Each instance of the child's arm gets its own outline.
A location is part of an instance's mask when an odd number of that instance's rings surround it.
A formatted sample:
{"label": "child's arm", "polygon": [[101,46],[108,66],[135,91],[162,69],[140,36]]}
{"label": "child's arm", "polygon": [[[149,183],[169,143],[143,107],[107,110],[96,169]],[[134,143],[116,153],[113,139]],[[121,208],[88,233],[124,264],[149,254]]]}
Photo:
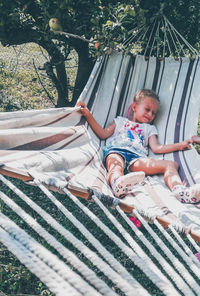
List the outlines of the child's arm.
{"label": "child's arm", "polygon": [[80,110],[81,114],[85,117],[88,123],[94,132],[99,138],[103,140],[108,138],[109,137],[114,133],[115,127],[116,126],[114,120],[113,123],[111,125],[105,128],[102,128],[95,119],[89,110],[84,102],[78,102],[77,105],[82,107]]}
{"label": "child's arm", "polygon": [[186,140],[182,142],[171,144],[159,144],[158,140],[156,135],[153,135],[149,137],[149,145],[152,151],[157,154],[163,154],[172,152],[177,151],[181,151],[191,149],[190,142],[191,144],[191,140]]}

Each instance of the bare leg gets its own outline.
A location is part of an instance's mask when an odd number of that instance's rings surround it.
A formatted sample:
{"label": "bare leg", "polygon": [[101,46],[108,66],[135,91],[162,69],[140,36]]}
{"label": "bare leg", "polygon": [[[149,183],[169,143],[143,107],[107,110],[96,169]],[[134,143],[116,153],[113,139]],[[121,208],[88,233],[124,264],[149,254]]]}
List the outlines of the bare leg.
{"label": "bare leg", "polygon": [[195,184],[190,187],[185,187],[179,176],[178,171],[178,166],[176,162],[164,160],[160,160],[148,158],[142,158],[144,159],[139,159],[134,163],[130,166],[130,170],[134,172],[140,171],[144,171],[147,175],[162,174],[164,175],[164,180],[169,189],[173,191],[173,195],[180,201],[183,203],[195,203],[200,201],[200,184]]}
{"label": "bare leg", "polygon": [[116,153],[110,153],[106,158],[106,166],[108,173],[107,180],[110,185],[112,185],[113,184],[115,180],[124,175],[124,161],[123,157]]}
{"label": "bare leg", "polygon": [[172,190],[175,185],[183,185],[183,182],[182,182],[178,173],[178,166],[176,162],[165,160],[161,160],[149,158],[142,158],[140,159],[139,159],[130,166],[130,171],[137,172],[137,171],[141,171],[146,172],[144,173],[148,175],[163,174],[164,176],[164,180],[167,186]]}
{"label": "bare leg", "polygon": [[121,198],[123,197],[131,191],[134,185],[139,183],[142,182],[145,176],[144,172],[132,172],[128,174],[124,175],[124,160],[122,156],[116,153],[112,153],[107,156],[106,160],[106,164],[108,172],[108,176],[107,179],[109,184],[111,185],[114,195]]}

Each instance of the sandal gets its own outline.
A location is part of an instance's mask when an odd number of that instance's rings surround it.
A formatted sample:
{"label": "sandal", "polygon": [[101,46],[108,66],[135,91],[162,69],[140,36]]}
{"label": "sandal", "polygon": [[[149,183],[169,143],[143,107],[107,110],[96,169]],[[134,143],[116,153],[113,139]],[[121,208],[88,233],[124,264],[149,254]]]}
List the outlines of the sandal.
{"label": "sandal", "polygon": [[143,181],[145,176],[145,173],[141,171],[142,172],[132,172],[122,176],[115,180],[115,181],[112,185],[113,192],[116,197],[122,198],[126,195],[131,192],[134,186],[135,185]]}

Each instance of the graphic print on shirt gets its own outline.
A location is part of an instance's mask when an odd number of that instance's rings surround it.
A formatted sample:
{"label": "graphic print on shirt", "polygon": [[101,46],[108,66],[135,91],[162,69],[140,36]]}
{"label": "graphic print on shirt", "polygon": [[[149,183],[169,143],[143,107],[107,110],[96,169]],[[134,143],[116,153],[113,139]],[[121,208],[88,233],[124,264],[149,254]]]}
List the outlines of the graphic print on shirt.
{"label": "graphic print on shirt", "polygon": [[141,143],[144,148],[144,134],[142,129],[140,129],[140,127],[138,123],[127,121],[124,126],[124,129],[127,130],[127,136],[130,142],[136,141],[134,142],[136,143]]}
{"label": "graphic print on shirt", "polygon": [[[145,141],[145,133],[144,129],[146,130],[145,126],[142,124],[137,123],[121,117],[116,118],[116,128],[114,133],[111,137],[107,139],[106,146],[105,150],[113,148],[124,149],[128,150],[128,151],[136,153],[138,155],[143,156],[147,156],[148,152]],[[148,135],[146,135],[147,137],[148,139]]]}

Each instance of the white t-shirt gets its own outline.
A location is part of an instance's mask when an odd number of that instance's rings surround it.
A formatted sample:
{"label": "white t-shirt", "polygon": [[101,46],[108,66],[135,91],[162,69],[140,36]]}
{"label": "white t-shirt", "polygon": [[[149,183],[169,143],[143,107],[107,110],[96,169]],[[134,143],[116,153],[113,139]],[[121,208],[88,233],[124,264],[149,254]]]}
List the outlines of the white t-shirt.
{"label": "white t-shirt", "polygon": [[115,130],[113,135],[106,140],[106,145],[104,149],[105,150],[112,148],[125,149],[131,152],[133,152],[140,156],[145,156],[145,158],[148,154],[148,140],[150,136],[159,134],[158,133],[156,127],[153,125],[142,123],[133,122],[126,118],[118,116],[118,117],[114,119],[116,126]]}

